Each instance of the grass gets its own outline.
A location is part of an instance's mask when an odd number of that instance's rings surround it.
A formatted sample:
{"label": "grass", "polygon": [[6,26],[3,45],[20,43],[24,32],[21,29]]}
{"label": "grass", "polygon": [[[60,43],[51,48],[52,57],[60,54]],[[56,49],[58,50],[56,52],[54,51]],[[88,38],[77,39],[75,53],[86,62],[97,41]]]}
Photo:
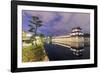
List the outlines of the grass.
{"label": "grass", "polygon": [[34,46],[35,45],[27,46],[23,47],[22,52],[22,62],[32,62],[39,61],[43,61],[45,56],[46,56],[46,53],[45,53],[43,45],[39,44],[40,45]]}

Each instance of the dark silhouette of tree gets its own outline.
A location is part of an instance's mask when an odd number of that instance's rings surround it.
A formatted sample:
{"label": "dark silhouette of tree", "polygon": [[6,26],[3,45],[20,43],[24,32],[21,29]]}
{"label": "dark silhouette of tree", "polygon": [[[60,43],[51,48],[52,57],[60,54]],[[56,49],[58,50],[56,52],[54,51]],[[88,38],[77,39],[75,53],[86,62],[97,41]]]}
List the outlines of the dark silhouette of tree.
{"label": "dark silhouette of tree", "polygon": [[[42,21],[38,18],[40,17],[35,16],[31,16],[33,17],[29,20],[30,24],[28,25],[30,28],[31,29],[27,30],[33,34],[31,38],[30,37],[32,44],[33,46],[33,44],[37,45],[36,40],[37,33],[37,29],[42,26]],[[34,40],[35,43],[33,43]]]}

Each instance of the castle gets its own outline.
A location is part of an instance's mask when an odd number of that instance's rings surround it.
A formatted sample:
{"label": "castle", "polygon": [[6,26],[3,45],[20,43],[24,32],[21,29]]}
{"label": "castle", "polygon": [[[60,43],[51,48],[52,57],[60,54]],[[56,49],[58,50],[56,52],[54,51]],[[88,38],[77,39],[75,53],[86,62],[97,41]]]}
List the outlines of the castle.
{"label": "castle", "polygon": [[52,40],[53,43],[58,43],[68,45],[72,47],[77,47],[75,48],[82,47],[86,44],[84,44],[85,42],[89,43],[90,39],[90,37],[88,36],[84,36],[86,35],[82,32],[82,28],[78,27],[74,27],[76,28],[72,28],[71,33],[67,34],[69,35],[59,36],[53,37]]}

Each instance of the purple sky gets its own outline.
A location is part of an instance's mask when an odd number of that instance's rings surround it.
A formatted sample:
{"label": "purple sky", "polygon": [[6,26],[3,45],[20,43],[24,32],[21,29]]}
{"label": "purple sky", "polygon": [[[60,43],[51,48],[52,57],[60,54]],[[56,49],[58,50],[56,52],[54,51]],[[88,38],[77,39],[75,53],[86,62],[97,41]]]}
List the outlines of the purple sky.
{"label": "purple sky", "polygon": [[22,13],[22,19],[23,17],[22,23],[23,29],[24,31],[28,31],[29,30],[29,26],[28,25],[30,24],[29,21],[31,18],[31,16],[38,16],[43,23],[42,22],[43,26],[39,27],[37,32],[39,33],[43,33],[45,35],[55,35],[53,36],[58,35],[65,35],[71,32],[71,29],[74,27],[80,26],[81,27],[83,32],[85,33],[89,33],[90,31],[90,14],[88,13],[78,13],[72,12],[74,13],[70,12],[49,12],[39,11],[35,11],[23,10]]}

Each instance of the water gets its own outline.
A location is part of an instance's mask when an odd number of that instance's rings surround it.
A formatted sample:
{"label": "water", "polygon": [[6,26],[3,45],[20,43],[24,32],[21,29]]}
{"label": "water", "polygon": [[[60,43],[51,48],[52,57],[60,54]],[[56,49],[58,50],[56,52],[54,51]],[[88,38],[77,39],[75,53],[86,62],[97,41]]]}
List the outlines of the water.
{"label": "water", "polygon": [[[55,61],[58,60],[56,61],[61,60],[71,60],[84,59],[90,59],[90,49],[89,45],[87,46],[86,47],[84,42],[79,43],[78,41],[77,43],[75,42],[72,43],[72,41],[70,45],[67,46],[71,46],[69,47],[67,47],[53,43],[51,44],[47,43],[46,42],[44,46],[47,54],[49,58],[50,61]],[[68,44],[64,44],[66,45]]]}

